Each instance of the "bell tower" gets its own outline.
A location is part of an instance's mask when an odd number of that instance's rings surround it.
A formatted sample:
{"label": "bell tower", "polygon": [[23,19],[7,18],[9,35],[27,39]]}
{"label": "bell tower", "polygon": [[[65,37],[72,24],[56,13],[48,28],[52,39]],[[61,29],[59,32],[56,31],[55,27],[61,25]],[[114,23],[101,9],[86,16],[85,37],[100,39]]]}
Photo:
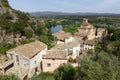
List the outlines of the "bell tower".
{"label": "bell tower", "polygon": [[88,19],[86,18],[84,18],[83,21],[83,23],[88,23]]}

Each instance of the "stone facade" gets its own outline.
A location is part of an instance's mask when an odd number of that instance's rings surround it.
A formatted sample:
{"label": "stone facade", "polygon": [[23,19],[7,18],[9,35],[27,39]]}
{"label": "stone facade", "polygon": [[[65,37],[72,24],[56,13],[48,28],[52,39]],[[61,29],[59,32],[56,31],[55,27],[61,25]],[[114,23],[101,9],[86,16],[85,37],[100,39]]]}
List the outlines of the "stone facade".
{"label": "stone facade", "polygon": [[[79,31],[75,33],[74,37],[80,39],[80,40],[84,40],[85,36],[87,40],[91,40],[97,38],[101,38],[105,36],[106,35],[107,35],[106,29],[104,28],[95,28],[94,26],[89,23],[88,24],[88,19],[84,18],[83,21],[83,22],[78,30]],[[97,34],[96,35],[96,33],[97,33]]]}
{"label": "stone facade", "polygon": [[[44,44],[44,43],[37,41],[34,42],[20,46],[8,51],[7,50],[7,55],[12,61],[13,59],[14,66],[11,68],[15,68],[14,71],[15,71],[16,68],[16,71],[18,70],[18,72],[11,72],[10,70],[9,73],[12,73],[16,75],[16,73],[19,78],[20,78],[24,76],[31,77],[35,74],[36,74],[40,73],[42,68],[41,66],[42,64],[41,65],[42,60],[42,56],[46,54],[47,49],[47,45]],[[19,69],[22,70],[20,73],[19,70]],[[21,75],[23,71],[23,75],[21,77]],[[25,71],[27,72],[24,72],[24,70]],[[28,50],[30,51],[27,51]],[[27,75],[24,75],[25,74]]]}
{"label": "stone facade", "polygon": [[83,46],[83,50],[86,51],[92,49],[90,50],[94,50],[94,47],[97,45],[98,41],[94,39],[92,40],[87,40],[85,41]]}
{"label": "stone facade", "polygon": [[53,50],[60,50],[61,51],[66,50],[68,52],[68,56],[72,56],[70,57],[75,58],[78,56],[79,56],[80,50],[80,42],[76,40],[72,40],[74,41],[64,44],[61,44],[57,45],[49,50],[55,51]]}
{"label": "stone facade", "polygon": [[65,63],[66,65],[67,63],[67,59],[44,59],[42,60],[43,66],[43,72],[53,72],[61,65]]}
{"label": "stone facade", "polygon": [[48,50],[47,53],[43,58],[42,62],[42,66],[43,72],[53,72],[61,65],[65,63],[67,63],[67,51],[62,50],[64,51],[54,50],[55,51],[49,50]]}
{"label": "stone facade", "polygon": [[96,34],[95,38],[101,38],[101,39],[107,35],[107,32],[105,28],[98,28],[97,31],[97,36]]}

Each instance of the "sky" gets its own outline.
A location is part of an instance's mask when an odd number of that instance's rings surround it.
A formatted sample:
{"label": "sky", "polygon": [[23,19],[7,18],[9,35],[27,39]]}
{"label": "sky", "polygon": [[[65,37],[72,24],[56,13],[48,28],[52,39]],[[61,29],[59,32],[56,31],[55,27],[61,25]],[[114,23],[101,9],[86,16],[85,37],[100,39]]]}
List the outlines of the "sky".
{"label": "sky", "polygon": [[10,5],[14,8],[14,9],[19,10],[26,12],[30,12],[45,11],[63,12],[75,13],[76,12],[87,12],[102,13],[120,13],[120,0],[9,0]]}

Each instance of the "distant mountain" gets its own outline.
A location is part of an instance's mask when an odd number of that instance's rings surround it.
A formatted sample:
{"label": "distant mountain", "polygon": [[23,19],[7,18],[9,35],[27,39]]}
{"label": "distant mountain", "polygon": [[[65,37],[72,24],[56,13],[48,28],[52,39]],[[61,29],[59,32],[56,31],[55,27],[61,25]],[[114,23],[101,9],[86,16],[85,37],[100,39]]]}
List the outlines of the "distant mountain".
{"label": "distant mountain", "polygon": [[36,17],[45,16],[56,16],[69,15],[73,15],[84,16],[88,16],[97,15],[110,16],[120,16],[120,14],[108,13],[81,13],[83,12],[72,13],[58,12],[47,11],[45,12],[32,12],[29,14]]}

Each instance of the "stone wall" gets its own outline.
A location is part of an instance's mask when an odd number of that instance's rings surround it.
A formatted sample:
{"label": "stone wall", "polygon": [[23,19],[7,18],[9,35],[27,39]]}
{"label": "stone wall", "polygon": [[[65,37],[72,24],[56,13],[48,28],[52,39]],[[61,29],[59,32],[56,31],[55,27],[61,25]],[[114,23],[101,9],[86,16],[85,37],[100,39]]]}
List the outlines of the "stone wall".
{"label": "stone wall", "polygon": [[52,72],[60,66],[61,64],[66,63],[67,63],[67,58],[66,60],[56,59],[43,59],[42,62],[42,67],[43,65],[42,69],[43,67],[43,72]]}

